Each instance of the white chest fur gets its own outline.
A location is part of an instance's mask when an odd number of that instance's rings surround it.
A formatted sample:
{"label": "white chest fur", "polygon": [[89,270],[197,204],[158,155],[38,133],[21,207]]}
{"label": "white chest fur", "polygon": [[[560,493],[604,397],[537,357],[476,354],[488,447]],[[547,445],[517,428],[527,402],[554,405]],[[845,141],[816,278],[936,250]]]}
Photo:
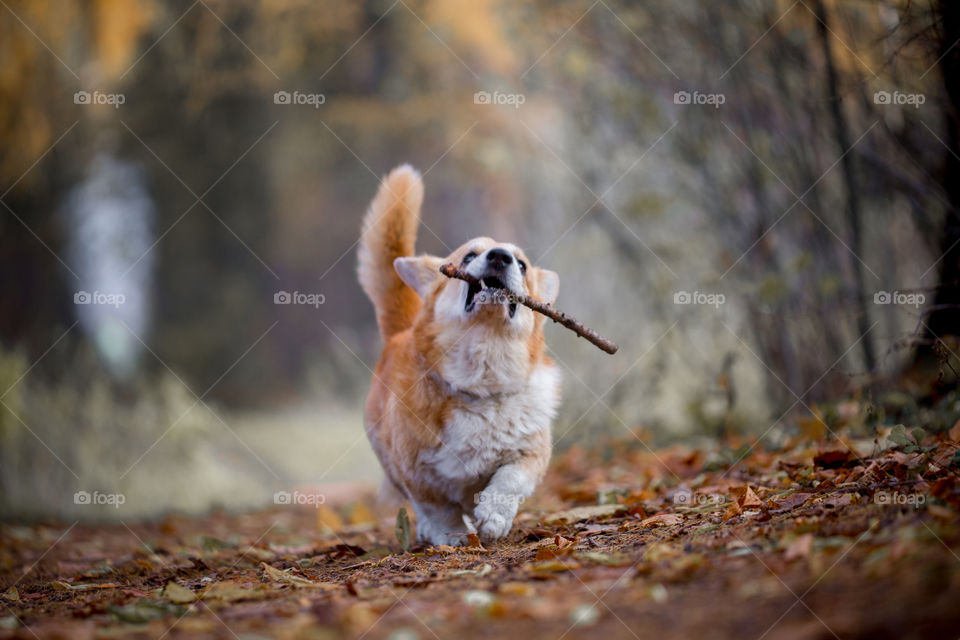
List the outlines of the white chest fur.
{"label": "white chest fur", "polygon": [[502,465],[510,462],[527,447],[532,435],[549,428],[559,402],[559,372],[554,366],[542,366],[534,370],[527,380],[509,393],[496,393],[488,397],[472,399],[455,411],[445,425],[440,446],[422,452],[418,461],[423,470],[442,482],[445,493],[455,500],[461,499],[462,492],[477,482],[490,476]]}

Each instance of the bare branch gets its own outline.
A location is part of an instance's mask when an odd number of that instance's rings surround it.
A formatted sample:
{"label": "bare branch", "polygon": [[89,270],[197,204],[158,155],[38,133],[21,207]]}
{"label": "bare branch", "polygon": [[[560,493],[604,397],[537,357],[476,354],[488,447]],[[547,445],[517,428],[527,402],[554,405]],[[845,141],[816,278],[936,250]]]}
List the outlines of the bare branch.
{"label": "bare branch", "polygon": [[[594,330],[585,326],[572,317],[556,309],[549,304],[534,299],[528,296],[507,290],[495,289],[490,289],[492,295],[501,294],[549,318],[574,332],[609,354],[615,354],[618,349],[618,345],[603,337]],[[474,277],[462,271],[452,264],[448,263],[440,267],[440,273],[450,278],[460,279],[475,285],[481,285],[480,281]]]}

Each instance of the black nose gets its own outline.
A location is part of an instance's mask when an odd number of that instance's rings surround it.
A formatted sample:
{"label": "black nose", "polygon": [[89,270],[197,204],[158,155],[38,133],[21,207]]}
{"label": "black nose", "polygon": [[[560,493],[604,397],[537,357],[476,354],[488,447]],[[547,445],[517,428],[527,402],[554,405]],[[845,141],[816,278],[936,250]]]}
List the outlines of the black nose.
{"label": "black nose", "polygon": [[492,266],[502,269],[509,265],[513,262],[513,256],[506,250],[500,248],[496,248],[490,250],[487,254],[487,262]]}

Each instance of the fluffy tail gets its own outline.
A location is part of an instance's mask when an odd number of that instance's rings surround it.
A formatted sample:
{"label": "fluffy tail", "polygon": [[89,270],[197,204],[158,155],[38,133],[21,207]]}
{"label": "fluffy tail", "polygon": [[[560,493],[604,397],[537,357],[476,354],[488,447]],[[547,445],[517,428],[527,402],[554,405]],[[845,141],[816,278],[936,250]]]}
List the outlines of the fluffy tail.
{"label": "fluffy tail", "polygon": [[418,295],[401,280],[394,270],[393,262],[396,258],[413,255],[423,196],[423,185],[419,172],[407,164],[394,169],[382,182],[364,217],[359,249],[358,275],[361,286],[374,305],[381,335],[385,342],[391,336],[411,326],[420,306]]}

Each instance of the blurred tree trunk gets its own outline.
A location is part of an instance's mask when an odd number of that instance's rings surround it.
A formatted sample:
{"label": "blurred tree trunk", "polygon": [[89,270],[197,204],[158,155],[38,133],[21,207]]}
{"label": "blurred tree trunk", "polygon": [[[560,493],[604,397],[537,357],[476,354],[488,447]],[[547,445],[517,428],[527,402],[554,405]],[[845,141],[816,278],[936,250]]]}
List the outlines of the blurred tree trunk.
{"label": "blurred tree trunk", "polygon": [[946,98],[945,121],[946,143],[949,147],[942,178],[950,206],[946,214],[941,232],[941,260],[939,264],[939,286],[934,302],[937,310],[930,315],[927,323],[929,343],[921,346],[918,352],[918,361],[932,356],[932,342],[946,335],[960,333],[960,46],[956,45],[960,37],[960,4],[954,0],[939,0],[936,10],[940,23],[939,46],[935,53],[939,58],[939,64],[943,79]]}
{"label": "blurred tree trunk", "polygon": [[[851,267],[854,280],[855,307],[857,311],[857,322],[860,335],[864,335],[869,331],[870,322],[867,304],[867,291],[860,262],[862,250],[862,235],[861,231],[862,213],[860,190],[854,165],[854,155],[849,153],[851,142],[848,125],[840,101],[839,82],[831,46],[827,12],[822,0],[815,0],[814,4],[818,33],[827,73],[828,93],[828,100],[837,143],[842,157],[841,164],[847,195],[847,212],[850,231]],[[872,371],[876,361],[872,342],[869,337],[864,337],[861,342],[865,368]]]}

